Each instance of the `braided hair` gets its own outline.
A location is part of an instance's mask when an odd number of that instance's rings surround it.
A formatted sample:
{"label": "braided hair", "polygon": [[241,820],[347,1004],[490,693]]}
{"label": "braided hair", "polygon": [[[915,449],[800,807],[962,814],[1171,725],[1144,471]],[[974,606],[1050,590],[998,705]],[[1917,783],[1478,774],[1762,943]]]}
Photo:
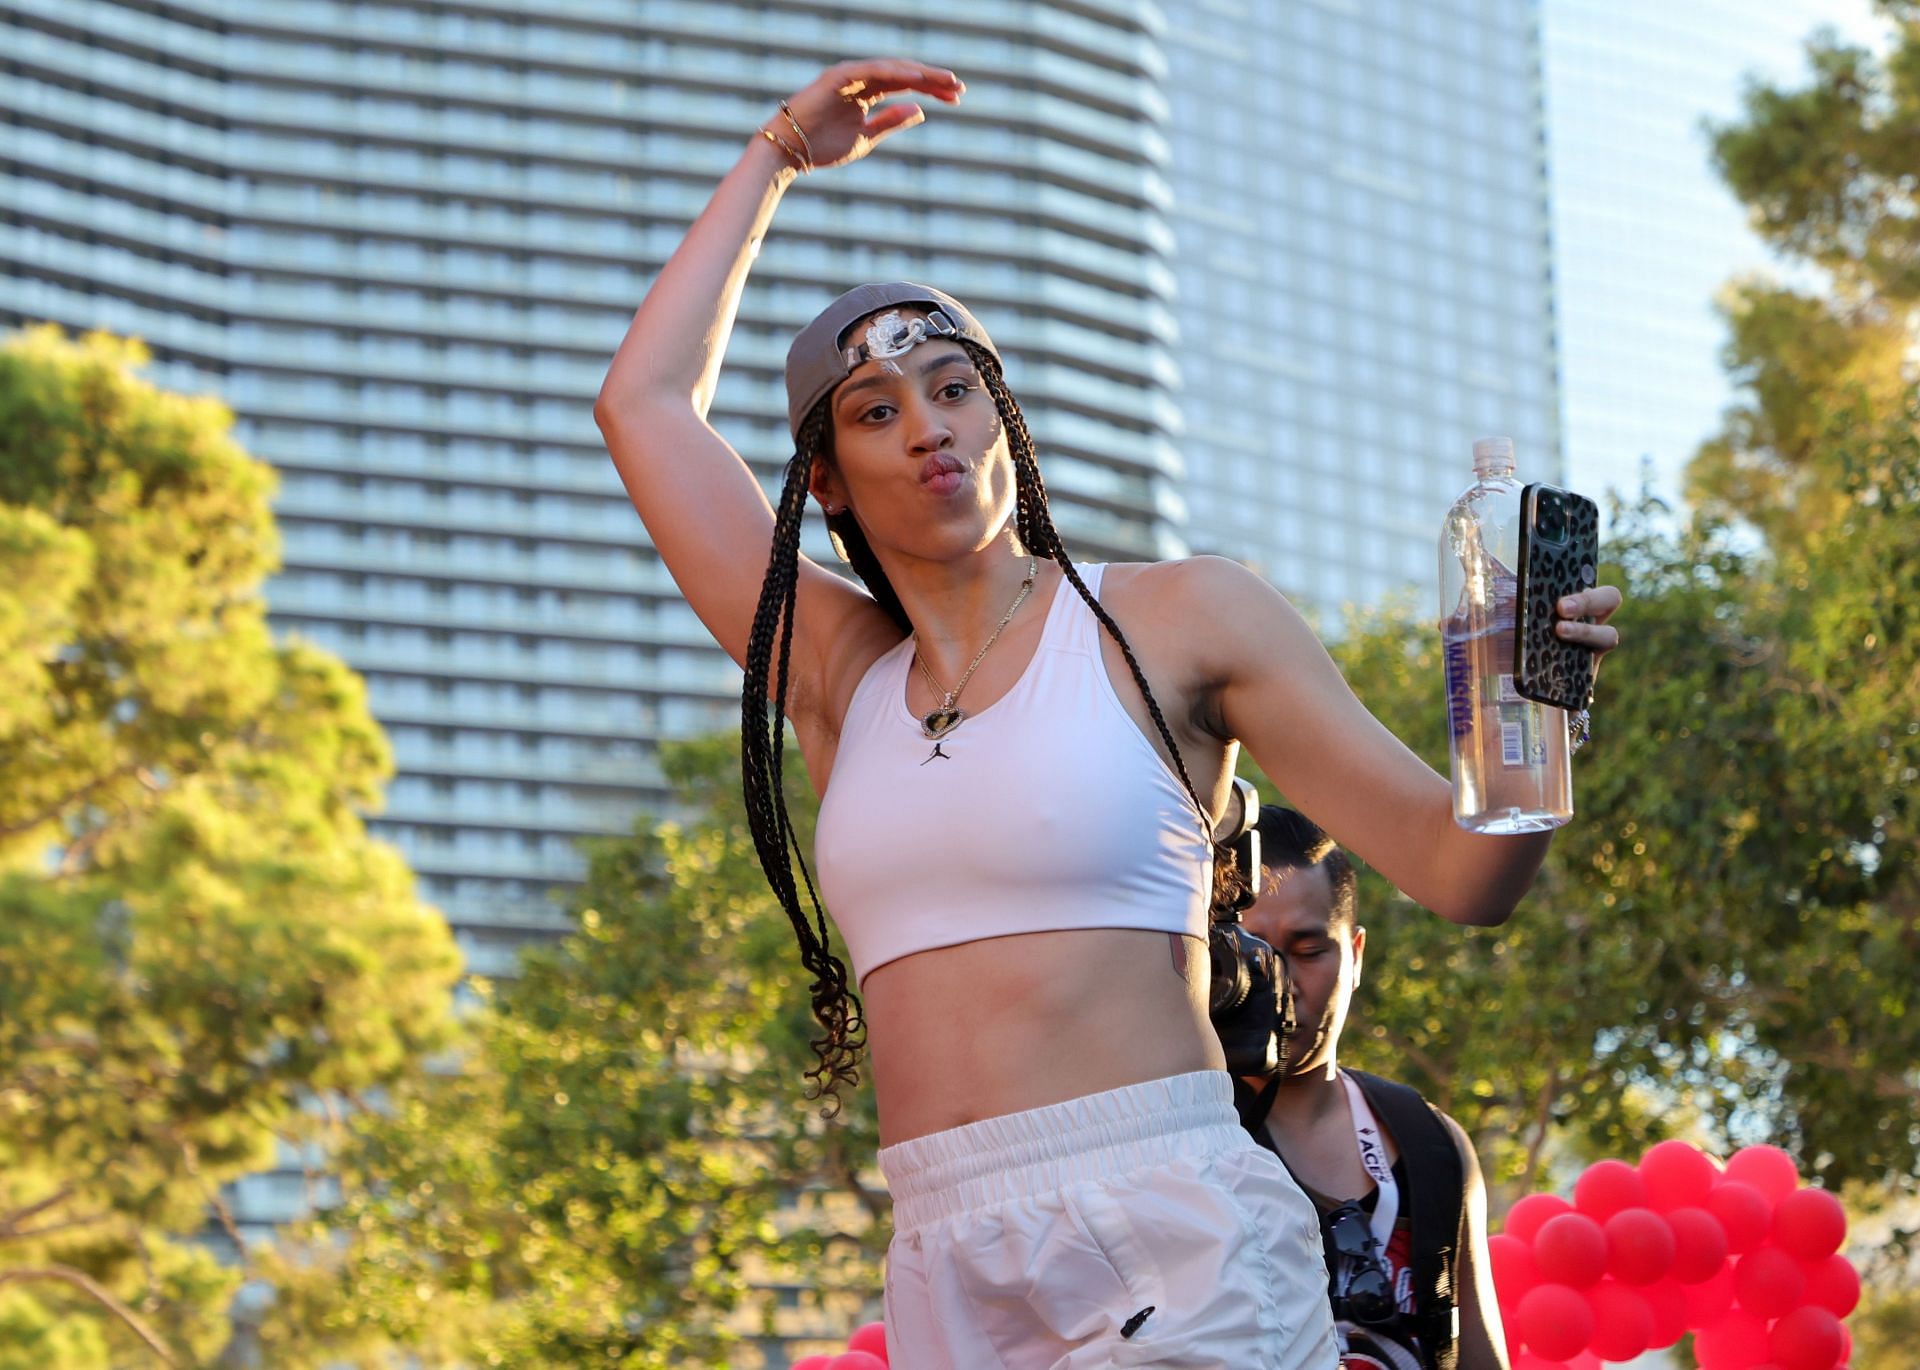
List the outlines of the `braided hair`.
{"label": "braided hair", "polygon": [[[822,398],[803,419],[778,503],[772,550],[748,643],[742,701],[742,775],[747,818],[766,877],[795,930],[803,966],[811,973],[812,1011],[824,1034],[811,1042],[819,1063],[806,1073],[812,1098],[826,1096],[828,1117],[839,1111],[841,1086],[858,1084],[858,1058],[865,1044],[865,1019],[842,960],[831,951],[826,918],[785,805],[782,765],[792,627],[797,593],[800,534],[813,463],[832,457],[831,395]],[[993,400],[1006,433],[1016,478],[1016,532],[1027,551],[1052,559],[1121,650],[1157,730],[1199,815],[1207,815],[1162,711],[1125,634],[1080,577],[1052,520],[1034,443],[996,355],[968,339],[959,339]],[[880,607],[909,635],[914,627],[852,513],[842,512],[827,519],[835,540]],[[1239,877],[1223,857],[1216,860],[1214,900]],[[803,909],[798,896],[803,883],[811,910]]]}

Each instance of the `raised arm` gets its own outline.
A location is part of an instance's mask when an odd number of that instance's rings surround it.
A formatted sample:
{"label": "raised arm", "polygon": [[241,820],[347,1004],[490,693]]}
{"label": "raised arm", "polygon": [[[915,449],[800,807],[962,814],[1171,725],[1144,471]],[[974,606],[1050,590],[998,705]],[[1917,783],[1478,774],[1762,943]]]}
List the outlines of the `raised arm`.
{"label": "raised arm", "polygon": [[[1217,558],[1196,558],[1181,564],[1183,602],[1206,607],[1196,619],[1236,625],[1235,633],[1197,631],[1187,645],[1188,660],[1217,714],[1208,726],[1241,742],[1294,805],[1415,901],[1455,923],[1486,925],[1504,922],[1532,883],[1549,845],[1550,833],[1489,836],[1468,832],[1453,821],[1449,783],[1383,727],[1357,699],[1310,628],[1280,593],[1247,569]],[[1618,643],[1617,631],[1604,623],[1622,602],[1619,590],[1604,585],[1585,592],[1560,614],[1560,636],[1604,652]],[[1597,620],[1590,624],[1570,622],[1585,614]]]}
{"label": "raised arm", "polygon": [[[643,299],[600,390],[594,413],[623,482],[663,561],[702,622],[736,662],[742,662],[772,542],[774,515],[757,479],[742,459],[708,424],[707,415],[748,272],[784,192],[801,169],[783,149],[757,131]],[[925,119],[917,104],[876,105],[889,94],[914,90],[952,103],[963,89],[954,73],[901,60],[844,62],[828,70],[789,100],[805,141],[778,112],[764,126],[819,170],[859,159],[889,134]],[[817,670],[848,624],[878,613],[871,600],[850,583],[803,558],[795,625],[795,671],[802,677]]]}

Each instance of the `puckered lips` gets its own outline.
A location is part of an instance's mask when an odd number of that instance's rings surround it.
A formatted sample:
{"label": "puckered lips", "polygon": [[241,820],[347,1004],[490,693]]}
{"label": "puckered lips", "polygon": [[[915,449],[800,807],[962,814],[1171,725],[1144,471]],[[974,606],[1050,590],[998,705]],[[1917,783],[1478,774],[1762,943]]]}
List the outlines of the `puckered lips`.
{"label": "puckered lips", "polygon": [[949,495],[958,490],[965,476],[966,468],[964,461],[949,453],[939,452],[931,455],[923,464],[919,474],[919,479],[924,488],[937,495]]}

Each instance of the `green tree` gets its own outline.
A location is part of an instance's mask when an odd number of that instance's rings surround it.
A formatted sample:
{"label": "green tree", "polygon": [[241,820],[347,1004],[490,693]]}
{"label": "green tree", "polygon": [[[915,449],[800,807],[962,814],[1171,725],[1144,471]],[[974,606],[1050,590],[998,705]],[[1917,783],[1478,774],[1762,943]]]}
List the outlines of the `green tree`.
{"label": "green tree", "polygon": [[[1920,783],[1920,663],[1915,653],[1917,429],[1920,425],[1920,205],[1912,149],[1920,143],[1920,7],[1911,0],[1879,0],[1891,39],[1881,53],[1822,40],[1812,45],[1812,79],[1795,89],[1753,87],[1742,118],[1716,131],[1718,165],[1769,242],[1820,279],[1823,289],[1794,291],[1765,280],[1743,281],[1728,296],[1729,362],[1751,388],[1692,468],[1691,485],[1711,507],[1763,530],[1774,553],[1789,658],[1803,687],[1783,704],[1792,728],[1818,741],[1834,762],[1822,813],[1829,850],[1866,859],[1823,863],[1823,873],[1846,877],[1817,914],[1849,929],[1855,962],[1807,960],[1782,982],[1769,1044],[1796,1039],[1794,1083],[1804,1118],[1830,1111],[1857,1124],[1892,1173],[1882,1186],[1865,1165],[1852,1200],[1866,1210],[1912,1190],[1916,1093],[1912,968],[1920,959],[1920,881],[1915,872],[1914,794]],[[1872,1262],[1876,1286],[1857,1324],[1860,1370],[1908,1365],[1920,1300],[1912,1285],[1911,1232],[1893,1218],[1887,1217],[1894,1239]],[[1850,1105],[1859,1098],[1878,1101],[1878,1114]]]}
{"label": "green tree", "polygon": [[[1920,1036],[1910,986],[1920,939],[1913,800],[1920,773],[1920,656],[1914,608],[1920,585],[1920,396],[1915,393],[1920,267],[1912,149],[1920,143],[1920,6],[1882,2],[1893,40],[1884,58],[1822,38],[1810,45],[1812,80],[1803,90],[1751,89],[1744,118],[1715,132],[1717,163],[1766,236],[1820,287],[1742,280],[1728,293],[1728,362],[1742,395],[1690,468],[1696,510],[1682,532],[1659,535],[1630,517],[1609,572],[1629,588],[1628,650],[1602,675],[1595,744],[1577,763],[1578,821],[1560,837],[1538,888],[1509,928],[1461,937],[1373,890],[1374,920],[1391,919],[1364,1008],[1381,1061],[1407,1067],[1475,1124],[1513,1191],[1530,1185],[1543,1148],[1562,1141],[1590,1154],[1618,1154],[1671,1129],[1697,1126],[1724,1147],[1762,1134],[1795,1148],[1807,1170],[1865,1193],[1911,1193],[1920,1170]],[[1429,637],[1391,617],[1366,624],[1343,653],[1361,695],[1399,728],[1427,713],[1413,740],[1436,765],[1444,759]]]}
{"label": "green tree", "polygon": [[1717,436],[1703,447],[1690,472],[1690,491],[1708,515],[1746,520],[1765,532],[1772,548],[1785,554],[1809,531],[1829,525],[1844,507],[1844,496],[1824,480],[1823,447],[1830,414],[1842,396],[1856,397],[1873,414],[1901,413],[1913,382],[1914,310],[1920,303],[1920,209],[1913,172],[1915,146],[1920,146],[1920,8],[1910,0],[1877,0],[1892,39],[1884,55],[1822,35],[1807,46],[1813,79],[1797,90],[1755,85],[1748,90],[1743,117],[1713,130],[1715,163],[1734,193],[1748,206],[1753,227],[1787,260],[1805,266],[1816,284],[1797,289],[1759,276],[1732,283],[1722,305],[1731,327],[1725,362],[1746,390]]}
{"label": "green tree", "polygon": [[[1911,580],[1917,552],[1913,515],[1886,494],[1839,522],[1798,585],[1779,583],[1772,562],[1743,555],[1711,527],[1664,535],[1626,519],[1606,576],[1628,590],[1630,647],[1604,671],[1595,708],[1596,740],[1576,761],[1576,821],[1559,834],[1538,885],[1506,928],[1463,933],[1430,917],[1369,876],[1363,904],[1375,941],[1355,1037],[1360,1060],[1413,1078],[1474,1130],[1509,1198],[1537,1186],[1542,1155],[1565,1147],[1587,1156],[1631,1154],[1664,1134],[1697,1128],[1722,1149],[1763,1136],[1789,1144],[1828,1182],[1912,1183],[1919,1112],[1907,1076],[1920,1031],[1907,1009],[1912,959],[1905,902],[1913,857],[1892,840],[1910,820],[1914,632],[1883,604],[1885,586]],[[1434,633],[1390,614],[1365,622],[1338,651],[1354,688],[1438,767],[1446,763]],[[1909,483],[1920,466],[1910,440],[1882,453]],[[1867,635],[1907,664],[1895,670],[1860,643]],[[1844,709],[1832,684],[1847,677]]]}
{"label": "green tree", "polygon": [[457,956],[442,920],[416,899],[398,853],[368,838],[359,815],[375,805],[391,762],[356,675],[310,645],[272,640],[259,587],[277,560],[268,471],[232,442],[230,414],[217,403],[163,392],[135,374],[147,358],[136,343],[35,328],[0,344],[0,1114],[0,1367],[126,1365],[130,1348],[177,1365],[206,1363],[229,1341],[228,1304],[243,1275],[197,1240],[220,1205],[220,1187],[310,1135],[317,1101],[393,1083],[448,1037]]}
{"label": "green tree", "polygon": [[[273,1274],[281,1294],[259,1334],[275,1366],[388,1365],[411,1353],[429,1364],[704,1366],[720,1364],[744,1336],[772,1330],[766,1280],[794,1280],[851,1322],[879,1293],[878,1257],[890,1232],[884,1195],[871,1186],[877,1129],[868,1090],[855,1091],[832,1123],[802,1093],[815,1029],[790,927],[764,882],[738,795],[738,744],[728,740],[669,745],[661,757],[684,819],[640,825],[631,838],[598,845],[572,907],[577,931],[560,945],[528,954],[521,977],[485,994],[462,1071],[396,1090],[387,1109],[355,1118],[340,1154],[343,1196]],[[800,779],[788,801],[807,842],[815,803]]]}

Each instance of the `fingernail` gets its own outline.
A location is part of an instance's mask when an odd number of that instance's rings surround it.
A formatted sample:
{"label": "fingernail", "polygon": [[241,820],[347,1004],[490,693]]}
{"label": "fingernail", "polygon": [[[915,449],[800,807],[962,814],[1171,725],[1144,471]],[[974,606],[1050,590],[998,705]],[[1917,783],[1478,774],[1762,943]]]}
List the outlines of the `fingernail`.
{"label": "fingernail", "polygon": [[1570,614],[1575,612],[1578,607],[1578,601],[1572,596],[1561,598],[1558,605],[1559,610],[1563,613]]}

